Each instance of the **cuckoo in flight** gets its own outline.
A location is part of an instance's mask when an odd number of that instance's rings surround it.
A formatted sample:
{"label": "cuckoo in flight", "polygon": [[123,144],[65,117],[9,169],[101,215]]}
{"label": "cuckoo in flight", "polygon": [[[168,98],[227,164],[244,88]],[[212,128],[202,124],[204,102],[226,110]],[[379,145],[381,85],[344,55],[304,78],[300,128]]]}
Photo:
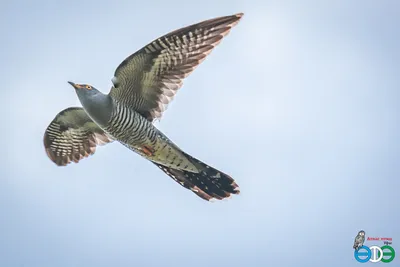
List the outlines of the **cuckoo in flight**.
{"label": "cuckoo in flight", "polygon": [[210,53],[239,21],[243,14],[239,14],[215,18],[173,31],[153,41],[124,60],[116,69],[109,94],[103,94],[91,85],[70,83],[74,88],[83,108],[77,107],[68,108],[60,112],[49,125],[44,134],[44,144],[47,155],[57,166],[63,166],[94,154],[97,145],[105,144],[115,140],[154,163],[158,167],[182,186],[192,191],[204,200],[228,198],[231,194],[239,194],[239,187],[230,176],[216,169],[193,157],[183,151],[152,124],[156,119],[160,119],[164,111],[182,85],[183,81]]}

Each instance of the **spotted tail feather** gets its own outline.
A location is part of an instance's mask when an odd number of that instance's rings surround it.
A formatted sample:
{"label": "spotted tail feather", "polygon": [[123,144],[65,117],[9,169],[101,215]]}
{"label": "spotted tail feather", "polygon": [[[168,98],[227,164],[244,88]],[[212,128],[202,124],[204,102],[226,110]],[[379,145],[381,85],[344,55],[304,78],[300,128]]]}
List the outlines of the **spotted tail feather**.
{"label": "spotted tail feather", "polygon": [[190,171],[179,170],[168,167],[155,163],[160,169],[173,179],[184,187],[191,190],[197,195],[202,198],[208,201],[212,199],[217,199],[219,200],[230,197],[231,194],[238,194],[240,193],[238,185],[235,182],[230,176],[204,163],[199,160],[194,158],[189,155],[185,154],[196,166],[200,166],[202,169],[202,171],[198,173],[188,172]]}

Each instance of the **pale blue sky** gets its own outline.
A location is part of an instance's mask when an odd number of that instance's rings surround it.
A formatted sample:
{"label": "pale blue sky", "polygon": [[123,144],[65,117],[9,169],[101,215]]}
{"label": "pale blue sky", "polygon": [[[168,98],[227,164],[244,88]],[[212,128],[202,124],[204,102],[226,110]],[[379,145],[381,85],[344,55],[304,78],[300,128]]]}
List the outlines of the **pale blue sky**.
{"label": "pale blue sky", "polygon": [[[0,155],[0,267],[133,266],[361,266],[353,257],[352,242],[359,229],[364,229],[368,236],[392,237],[395,250],[400,253],[399,209],[400,93],[400,1],[344,1],[238,1],[45,1],[3,1],[0,12],[2,96],[0,100],[0,110],[3,115],[1,136],[3,151]],[[232,175],[241,187],[242,194],[227,201],[208,203],[178,185],[153,165],[117,143],[99,148],[95,156],[64,168],[57,167],[46,157],[42,142],[44,130],[58,112],[70,106],[79,106],[79,101],[68,81],[91,84],[108,93],[115,68],[123,59],[152,40],[170,31],[202,20],[239,12],[245,13],[242,21],[187,80],[157,126],[187,152]],[[399,264],[399,255],[391,265]]]}

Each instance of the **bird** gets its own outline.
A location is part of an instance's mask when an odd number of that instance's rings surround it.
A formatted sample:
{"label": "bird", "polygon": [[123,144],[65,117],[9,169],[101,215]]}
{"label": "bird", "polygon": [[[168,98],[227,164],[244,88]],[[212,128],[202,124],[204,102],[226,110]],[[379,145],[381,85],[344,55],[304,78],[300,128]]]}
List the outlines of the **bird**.
{"label": "bird", "polygon": [[182,87],[183,81],[211,52],[240,20],[244,13],[239,13],[232,15],[219,17],[207,20],[173,31],[154,40],[122,61],[115,71],[111,88],[108,94],[103,93],[91,85],[68,82],[75,90],[82,107],[70,107],[58,113],[45,130],[43,141],[47,155],[57,166],[65,166],[72,162],[77,163],[95,153],[96,147],[116,141],[153,163],[166,174],[185,188],[190,190],[203,199],[208,201],[225,199],[240,193],[239,187],[233,178],[183,151],[155,126],[154,122],[161,119],[163,113],[178,91]]}
{"label": "bird", "polygon": [[353,247],[355,250],[359,250],[363,245],[365,240],[365,232],[366,231],[360,230],[355,238]]}

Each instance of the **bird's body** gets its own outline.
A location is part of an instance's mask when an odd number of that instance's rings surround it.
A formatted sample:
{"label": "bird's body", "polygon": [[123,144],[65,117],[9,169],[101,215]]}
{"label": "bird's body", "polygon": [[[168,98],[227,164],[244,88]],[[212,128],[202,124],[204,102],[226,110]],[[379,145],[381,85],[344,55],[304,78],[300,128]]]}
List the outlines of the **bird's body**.
{"label": "bird's body", "polygon": [[174,31],[155,40],[123,61],[118,67],[112,80],[113,86],[109,94],[104,94],[89,85],[69,83],[74,87],[83,108],[69,108],[59,113],[46,130],[44,138],[44,144],[48,155],[57,165],[64,166],[72,161],[76,162],[94,153],[97,145],[108,143],[115,140],[154,163],[169,176],[204,199],[209,200],[213,198],[222,199],[239,193],[238,186],[231,177],[193,157],[184,152],[159,130],[154,126],[153,121],[159,119],[168,104],[182,85],[182,81],[201,63],[212,50],[240,19],[242,14],[231,15],[205,21]]}
{"label": "bird's body", "polygon": [[115,140],[117,140],[125,146],[141,155],[142,156],[154,162],[159,163],[165,166],[181,170],[185,170],[193,172],[197,171],[196,167],[185,157],[180,149],[174,144],[159,130],[150,122],[134,110],[131,108],[119,103],[114,103],[113,110],[110,120],[102,129]]}
{"label": "bird's body", "polygon": [[362,230],[360,231],[359,232],[355,238],[353,247],[355,250],[359,250],[363,245],[365,240],[365,231]]}

